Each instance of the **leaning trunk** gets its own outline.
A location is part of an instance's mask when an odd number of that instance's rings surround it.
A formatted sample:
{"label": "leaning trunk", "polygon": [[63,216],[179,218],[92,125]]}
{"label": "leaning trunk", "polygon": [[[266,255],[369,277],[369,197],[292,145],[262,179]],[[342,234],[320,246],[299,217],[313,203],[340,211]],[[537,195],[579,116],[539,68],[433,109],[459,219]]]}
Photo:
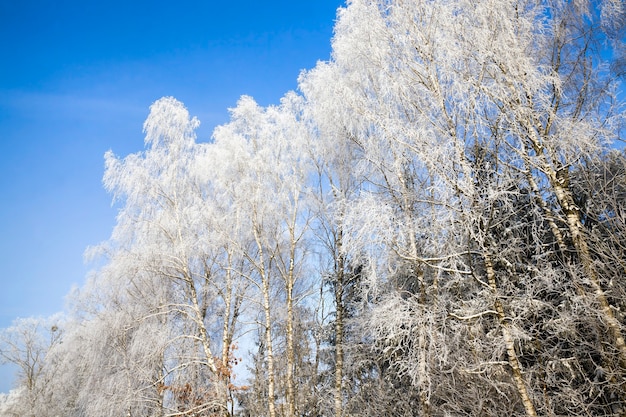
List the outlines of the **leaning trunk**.
{"label": "leaning trunk", "polygon": [[537,415],[534,405],[531,399],[525,382],[522,373],[521,366],[515,348],[515,342],[510,329],[510,324],[506,317],[503,305],[497,294],[498,290],[495,276],[495,272],[492,259],[490,253],[485,253],[484,265],[485,265],[488,282],[494,296],[494,307],[499,321],[504,342],[507,354],[508,363],[511,369],[513,380],[525,410],[527,416],[532,417],[536,417]]}

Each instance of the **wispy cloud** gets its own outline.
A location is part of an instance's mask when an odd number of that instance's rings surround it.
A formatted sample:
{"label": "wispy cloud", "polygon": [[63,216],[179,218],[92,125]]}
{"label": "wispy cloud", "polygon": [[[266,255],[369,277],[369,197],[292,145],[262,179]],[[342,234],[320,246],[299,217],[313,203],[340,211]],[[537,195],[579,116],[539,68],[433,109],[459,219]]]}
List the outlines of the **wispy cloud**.
{"label": "wispy cloud", "polygon": [[123,115],[143,118],[147,113],[148,109],[145,103],[140,103],[127,97],[118,97],[114,96],[102,97],[84,94],[23,91],[18,90],[6,91],[0,92],[0,106],[6,114],[35,119],[56,119],[60,118],[70,121],[96,121],[100,122]]}

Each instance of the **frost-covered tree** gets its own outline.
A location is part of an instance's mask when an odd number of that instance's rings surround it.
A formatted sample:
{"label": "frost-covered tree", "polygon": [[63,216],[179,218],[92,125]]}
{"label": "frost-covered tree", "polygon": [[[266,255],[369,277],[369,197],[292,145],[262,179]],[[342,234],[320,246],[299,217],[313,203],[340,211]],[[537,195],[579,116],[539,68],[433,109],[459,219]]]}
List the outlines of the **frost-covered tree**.
{"label": "frost-covered tree", "polygon": [[[29,326],[2,332],[1,356],[22,366],[18,389],[0,405],[14,414],[86,416],[324,415],[495,416],[623,415],[626,411],[626,344],[624,340],[626,167],[623,152],[609,149],[623,127],[622,97],[617,83],[623,63],[624,7],[620,1],[516,0],[351,0],[338,13],[331,59],[302,74],[299,80],[302,96],[288,92],[279,105],[263,107],[244,95],[209,143],[195,143],[197,122],[175,98],[155,101],[145,124],[146,150],[121,159],[108,152],[104,183],[121,207],[111,239],[94,249],[102,265],[72,299],[75,305],[69,319],[46,345]],[[254,335],[248,388],[235,382],[237,335],[244,331]]]}
{"label": "frost-covered tree", "polygon": [[[361,147],[368,169],[363,175],[370,185],[351,206],[347,217],[346,250],[354,256],[366,254],[363,261],[370,284],[368,294],[375,299],[376,312],[369,324],[398,376],[407,376],[419,394],[419,408],[424,415],[448,412],[477,413],[568,413],[586,403],[587,409],[615,407],[609,399],[621,389],[614,385],[592,399],[585,392],[594,385],[590,368],[621,363],[623,339],[601,281],[589,257],[589,244],[581,233],[581,220],[573,201],[566,174],[583,156],[598,153],[615,134],[611,78],[603,70],[597,47],[601,38],[596,11],[585,2],[455,1],[429,2],[353,1],[340,12],[333,44],[333,65],[337,65],[334,98],[353,115],[346,137]],[[614,358],[584,365],[576,399],[548,370],[565,367],[572,351],[551,349],[551,364],[529,359],[532,347],[552,325],[578,314],[573,310],[557,314],[555,300],[545,295],[559,290],[597,321],[589,328],[609,331],[609,354],[598,340],[602,332],[577,332],[575,338]],[[548,381],[554,401],[546,401],[539,387]],[[493,391],[515,400],[502,403],[494,399]],[[477,391],[464,398],[467,384]],[[539,318],[546,321],[538,326],[528,325]],[[449,378],[468,383],[452,385]],[[466,335],[472,342],[453,336]],[[470,402],[476,396],[487,401]]]}
{"label": "frost-covered tree", "polygon": [[[245,257],[251,268],[247,278],[258,291],[262,318],[259,324],[263,329],[263,351],[267,368],[267,414],[272,417],[276,416],[277,390],[274,321],[284,319],[284,333],[286,364],[285,414],[293,417],[297,412],[295,313],[297,304],[307,286],[304,271],[309,213],[303,201],[308,177],[308,164],[304,150],[307,140],[307,132],[300,120],[300,98],[291,92],[284,97],[280,106],[262,108],[249,97],[243,97],[231,112],[231,122],[216,128],[214,134],[217,159],[223,163],[216,168],[220,173],[218,194],[226,195],[238,222],[237,229],[245,231],[245,235],[235,234],[241,255]],[[282,312],[273,304],[282,299]]]}
{"label": "frost-covered tree", "polygon": [[[315,219],[312,224],[314,231],[316,252],[320,257],[322,279],[318,282],[322,288],[321,305],[325,307],[324,290],[327,286],[331,291],[330,322],[321,308],[321,325],[318,333],[328,334],[332,358],[320,358],[331,364],[333,381],[329,387],[321,387],[320,400],[323,409],[327,414],[332,409],[335,416],[342,416],[347,396],[344,387],[345,340],[349,317],[348,305],[351,301],[349,288],[353,277],[351,261],[343,247],[344,231],[343,220],[349,205],[357,197],[364,179],[360,174],[361,150],[349,137],[350,133],[349,127],[357,115],[350,113],[351,109],[335,99],[342,96],[343,84],[337,82],[339,66],[330,63],[320,63],[312,70],[301,75],[298,83],[306,99],[305,115],[312,138],[308,150],[315,172],[309,200]],[[329,390],[332,394],[332,406],[330,402]]]}
{"label": "frost-covered tree", "polygon": [[[195,140],[194,130],[198,124],[197,118],[191,119],[183,104],[171,98],[164,98],[154,103],[144,126],[148,150],[119,159],[109,152],[106,156],[105,186],[123,203],[111,240],[98,248],[108,256],[108,263],[96,279],[120,280],[124,298],[147,299],[145,311],[131,317],[126,329],[136,329],[141,332],[150,325],[161,326],[168,329],[165,346],[158,350],[162,358],[161,369],[153,370],[152,388],[162,397],[162,406],[167,413],[192,414],[202,412],[227,413],[231,378],[232,353],[243,288],[233,282],[232,269],[236,260],[223,237],[227,234],[219,223],[227,214],[211,201],[211,181],[206,176],[207,169],[199,169],[201,151]],[[126,308],[123,301],[119,309]]]}
{"label": "frost-covered tree", "polygon": [[40,406],[46,401],[44,388],[53,382],[48,371],[49,366],[48,355],[61,340],[62,330],[62,318],[58,315],[45,318],[28,318],[16,319],[11,326],[0,331],[0,363],[11,363],[17,370],[15,377],[15,387],[4,401],[2,406],[7,416],[39,416]]}
{"label": "frost-covered tree", "polygon": [[23,406],[20,405],[20,401],[22,400],[22,388],[20,388],[11,390],[9,393],[0,393],[0,415],[8,417],[17,417],[21,416]]}

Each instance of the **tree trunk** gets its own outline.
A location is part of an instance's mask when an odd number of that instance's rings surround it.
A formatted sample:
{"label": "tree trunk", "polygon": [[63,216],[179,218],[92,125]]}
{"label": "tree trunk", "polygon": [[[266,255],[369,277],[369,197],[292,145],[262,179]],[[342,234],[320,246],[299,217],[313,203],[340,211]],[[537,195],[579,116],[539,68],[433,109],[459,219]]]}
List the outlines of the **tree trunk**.
{"label": "tree trunk", "polygon": [[216,359],[212,352],[210,345],[210,340],[208,332],[204,323],[204,312],[202,311],[198,302],[198,296],[195,284],[188,270],[184,270],[184,276],[188,285],[189,295],[192,303],[192,307],[195,322],[198,327],[199,336],[206,360],[207,365],[212,373],[216,383],[215,389],[216,397],[216,402],[221,412],[227,412],[228,408],[227,407],[226,392],[223,392],[220,382],[221,379],[220,372],[216,363]]}
{"label": "tree trunk", "polygon": [[552,168],[549,174],[549,178],[561,207],[565,214],[569,232],[580,261],[592,287],[595,297],[599,304],[604,318],[604,322],[609,329],[615,345],[619,352],[619,364],[622,369],[626,370],[626,345],[619,323],[607,298],[598,276],[594,267],[587,240],[583,233],[583,226],[581,221],[579,208],[575,205],[572,193],[569,187],[569,180],[567,171],[556,171]]}
{"label": "tree trunk", "polygon": [[294,379],[295,362],[294,329],[293,296],[293,289],[294,285],[293,280],[293,266],[294,262],[293,257],[290,261],[290,268],[286,283],[287,319],[286,333],[287,345],[287,400],[288,406],[287,411],[287,417],[295,417],[296,412],[295,377]]}
{"label": "tree trunk", "polygon": [[[607,298],[596,271],[594,267],[588,244],[583,232],[583,227],[580,216],[580,210],[575,204],[572,192],[569,187],[569,176],[567,166],[557,169],[561,164],[552,157],[552,165],[546,154],[545,150],[534,130],[529,126],[525,126],[528,133],[532,149],[539,158],[539,169],[546,175],[560,206],[563,211],[572,242],[585,273],[588,278],[604,318],[604,322],[609,329],[615,346],[619,353],[619,364],[622,369],[626,369],[626,344],[619,323]],[[557,239],[563,253],[567,249],[561,234],[557,232]],[[528,166],[526,170],[530,170],[530,161],[526,160]]]}
{"label": "tree trunk", "polygon": [[293,295],[296,278],[295,273],[296,249],[298,242],[296,235],[296,228],[298,208],[298,201],[299,191],[294,194],[294,204],[293,213],[290,220],[289,233],[290,238],[289,259],[289,266],[285,277],[284,275],[287,307],[286,339],[287,345],[287,417],[295,417],[297,413],[297,409],[295,375],[296,366],[294,334],[294,302]]}
{"label": "tree trunk", "polygon": [[231,346],[233,342],[232,338],[231,323],[232,292],[231,257],[230,251],[228,254],[228,268],[226,271],[226,278],[223,300],[224,298],[224,313],[222,327],[222,356],[221,360],[222,376],[222,382],[227,398],[231,403],[230,415],[234,414],[234,405],[232,399],[232,392],[229,387],[232,376],[231,374],[232,370],[230,366]]}
{"label": "tree trunk", "polygon": [[258,269],[261,279],[261,287],[263,302],[263,308],[265,323],[264,336],[266,347],[267,378],[268,396],[268,417],[276,417],[275,400],[275,383],[274,366],[273,345],[271,327],[272,325],[270,291],[271,289],[269,273],[269,268],[266,268],[263,247],[259,233],[255,225],[254,230],[254,235],[258,250]]}
{"label": "tree trunk", "polygon": [[513,379],[519,395],[525,409],[527,417],[536,417],[537,415],[534,405],[529,395],[522,373],[520,365],[515,348],[515,342],[511,334],[509,327],[510,325],[506,317],[503,305],[498,296],[497,291],[497,286],[493,264],[490,253],[484,252],[484,262],[489,285],[495,298],[494,305],[499,320],[507,354],[508,363],[511,368]]}
{"label": "tree trunk", "polygon": [[263,307],[265,318],[265,328],[264,332],[266,348],[267,375],[268,393],[268,413],[269,417],[276,417],[275,404],[274,405],[275,394],[274,363],[271,327],[272,323],[271,317],[270,294],[269,277],[265,276],[263,278]]}
{"label": "tree trunk", "polygon": [[343,345],[344,341],[344,317],[345,309],[343,300],[344,286],[344,277],[345,260],[342,251],[342,232],[340,228],[337,233],[336,244],[335,289],[335,306],[336,310],[335,331],[335,370],[334,393],[334,409],[335,417],[342,417],[343,413],[343,377],[344,355]]}

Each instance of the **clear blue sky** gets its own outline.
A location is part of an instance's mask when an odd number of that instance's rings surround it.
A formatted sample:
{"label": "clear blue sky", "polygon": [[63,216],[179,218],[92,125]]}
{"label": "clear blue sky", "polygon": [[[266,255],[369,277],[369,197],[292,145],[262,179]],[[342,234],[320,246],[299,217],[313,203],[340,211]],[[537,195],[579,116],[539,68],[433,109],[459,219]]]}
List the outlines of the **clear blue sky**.
{"label": "clear blue sky", "polygon": [[[151,103],[163,96],[173,96],[185,103],[191,114],[202,120],[198,140],[208,140],[215,125],[228,121],[227,107],[233,107],[241,94],[252,95],[261,105],[275,104],[287,90],[294,89],[299,71],[313,67],[317,60],[328,59],[336,9],[344,3],[340,0],[268,0],[264,1],[122,0],[0,0],[0,234],[0,327],[6,327],[17,317],[46,316],[63,309],[65,296],[73,285],[81,285],[90,267],[82,262],[85,248],[108,238],[114,224],[116,212],[101,184],[104,152],[110,149],[121,156],[143,149],[142,125]],[[0,392],[7,392],[12,384],[6,367],[0,367]]]}

